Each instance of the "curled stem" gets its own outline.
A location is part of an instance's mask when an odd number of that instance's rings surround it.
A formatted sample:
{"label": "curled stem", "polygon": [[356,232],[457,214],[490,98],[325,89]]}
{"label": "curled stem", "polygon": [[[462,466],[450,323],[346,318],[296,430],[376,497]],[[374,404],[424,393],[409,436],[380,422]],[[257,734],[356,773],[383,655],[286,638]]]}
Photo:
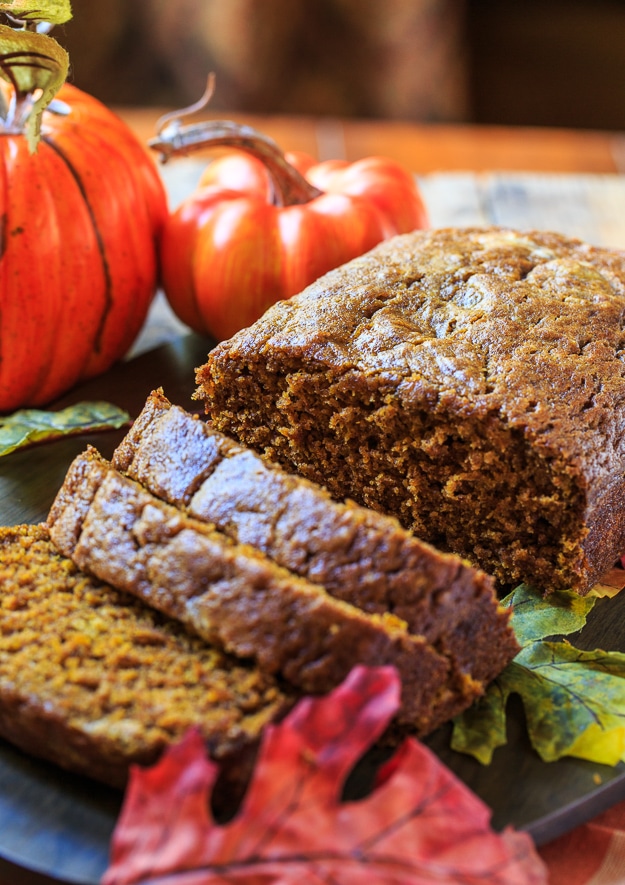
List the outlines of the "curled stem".
{"label": "curled stem", "polygon": [[272,139],[251,127],[230,121],[215,120],[183,125],[182,118],[204,108],[212,96],[214,89],[214,75],[210,74],[205,94],[199,101],[187,108],[164,115],[157,123],[157,136],[149,141],[149,147],[160,153],[160,158],[163,163],[177,156],[186,156],[202,148],[224,146],[247,152],[260,160],[266,168],[272,184],[274,204],[284,206],[306,203],[323,193],[314,186],[293,166],[286,159],[282,150]]}

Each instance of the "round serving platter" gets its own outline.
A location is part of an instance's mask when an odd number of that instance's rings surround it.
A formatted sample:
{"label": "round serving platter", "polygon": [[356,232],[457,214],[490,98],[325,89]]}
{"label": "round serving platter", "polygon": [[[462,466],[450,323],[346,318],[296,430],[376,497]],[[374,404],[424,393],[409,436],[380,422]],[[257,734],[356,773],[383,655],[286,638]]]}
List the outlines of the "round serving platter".
{"label": "round serving platter", "polygon": [[[107,865],[110,838],[121,806],[122,794],[86,778],[71,775],[50,764],[28,757],[6,742],[0,741],[0,877],[17,885],[42,885],[56,881],[97,885]],[[521,705],[510,705],[508,743],[497,750],[489,767],[449,749],[449,728],[441,728],[426,741],[432,749],[493,810],[493,825],[498,829],[509,826],[528,830],[539,845],[579,824],[625,797],[625,765],[606,767],[567,757],[555,763],[543,763],[527,742]],[[117,366],[108,373],[84,385],[53,405],[59,408],[81,400],[105,400],[127,410],[133,418],[139,413],[150,391],[161,386],[171,401],[187,409],[199,411],[198,403],[193,403],[194,369],[205,361],[211,342],[196,335],[188,335]],[[73,458],[90,443],[108,458],[124,434],[123,430],[66,439],[20,451],[0,459],[0,524],[36,523],[43,520]],[[625,593],[598,602],[585,629],[572,640],[578,647],[625,651]],[[372,753],[359,769],[352,785],[357,793],[377,760]]]}

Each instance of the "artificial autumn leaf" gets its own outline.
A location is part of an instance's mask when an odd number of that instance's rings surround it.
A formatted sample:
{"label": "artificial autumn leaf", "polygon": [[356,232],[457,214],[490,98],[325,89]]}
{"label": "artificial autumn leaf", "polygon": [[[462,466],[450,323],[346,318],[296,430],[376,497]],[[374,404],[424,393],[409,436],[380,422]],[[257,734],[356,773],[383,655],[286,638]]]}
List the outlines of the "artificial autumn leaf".
{"label": "artificial autumn leaf", "polygon": [[506,707],[509,695],[501,681],[507,672],[513,666],[514,660],[505,669],[502,674],[489,685],[484,695],[476,700],[470,707],[454,719],[450,745],[453,750],[470,755],[484,765],[490,764],[495,750],[507,744]]}
{"label": "artificial autumn leaf", "polygon": [[34,2],[30,0],[3,0],[0,4],[0,11],[8,14],[17,19],[28,21],[43,21],[53,24],[62,24],[70,20],[72,16],[70,0],[38,0]]}
{"label": "artificial autumn leaf", "polygon": [[520,646],[524,646],[531,642],[549,637],[569,635],[585,627],[587,616],[596,602],[596,596],[581,597],[572,593],[556,593],[546,596],[529,586],[523,583],[502,600],[502,605],[512,609],[511,623]]}
{"label": "artificial autumn leaf", "polygon": [[462,727],[455,723],[452,745],[454,749],[470,753],[485,764],[491,761],[493,749],[505,743],[505,709],[508,698],[514,693],[520,696],[524,707],[529,737],[534,748],[545,762],[554,761],[565,756],[574,756],[609,765],[616,765],[625,756],[625,655],[617,652],[582,651],[565,642],[538,641],[526,645],[480,701],[462,716]]}
{"label": "artificial autumn leaf", "polygon": [[379,773],[372,793],[356,802],[339,801],[347,775],[363,753],[383,732],[399,704],[400,683],[395,669],[358,666],[339,688],[323,698],[304,698],[282,723],[267,729],[247,794],[237,817],[223,826],[217,825],[210,815],[209,802],[218,769],[207,759],[201,738],[193,731],[150,770],[134,768],[121,816],[113,836],[110,866],[101,885],[128,885],[166,878],[168,885],[216,885],[222,883],[253,885],[314,885],[337,883],[344,885],[457,885],[458,881],[471,885],[523,885],[546,882],[546,871],[528,835],[509,829],[498,835],[490,829],[490,810],[426,748],[414,739],[408,739]]}
{"label": "artificial autumn leaf", "polygon": [[492,682],[484,696],[453,721],[452,749],[472,755],[483,764],[489,763],[496,748],[506,744],[506,704],[511,694],[519,695],[523,703],[529,736],[533,747],[544,761],[554,761],[565,756],[575,756],[602,764],[615,765],[625,756],[625,656],[617,652],[580,651],[567,642],[545,642],[543,638],[569,635],[581,629],[596,600],[595,596],[581,598],[569,593],[546,597],[522,584],[504,600],[503,604],[512,608],[511,622],[522,649],[511,664]]}
{"label": "artificial autumn leaf", "polygon": [[109,403],[97,401],[92,402],[84,401],[58,411],[48,411],[33,409],[19,410],[7,416],[0,417],[0,456],[8,454],[16,450],[39,442],[50,441],[63,437],[83,433],[119,428],[129,423],[131,419],[128,413]]}
{"label": "artificial autumn leaf", "polygon": [[[3,123],[3,132],[24,132],[31,152],[35,151],[39,140],[43,113],[66,80],[69,68],[69,55],[57,41],[46,34],[37,32],[30,26],[22,30],[0,24],[0,76],[11,85],[13,92],[12,100],[8,103],[4,94],[0,94]],[[0,12],[5,12],[19,21],[61,23],[71,17],[70,3],[57,0],[42,0],[36,3],[22,2],[0,2]]]}

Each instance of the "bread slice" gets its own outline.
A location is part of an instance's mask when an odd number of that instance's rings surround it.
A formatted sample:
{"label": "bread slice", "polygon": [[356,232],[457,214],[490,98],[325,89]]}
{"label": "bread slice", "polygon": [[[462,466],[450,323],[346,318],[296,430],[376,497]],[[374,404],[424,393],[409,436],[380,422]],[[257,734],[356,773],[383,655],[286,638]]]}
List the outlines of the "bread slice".
{"label": "bread slice", "polygon": [[328,593],[370,613],[391,612],[406,622],[411,633],[424,636],[448,661],[459,682],[468,673],[475,682],[488,683],[519,650],[508,622],[508,613],[497,604],[492,578],[453,555],[441,553],[403,529],[397,520],[359,506],[333,500],[322,487],[283,470],[213,429],[207,422],[171,404],[160,389],[150,395],[143,410],[113,456],[112,464],[168,503],[187,509],[192,517],[212,523],[236,542],[253,545],[275,562],[311,582],[323,585]]}
{"label": "bread slice", "polygon": [[467,674],[460,685],[450,677],[450,663],[422,637],[409,634],[404,622],[390,614],[369,614],[326,593],[324,589],[290,573],[250,546],[236,544],[212,527],[159,500],[140,485],[117,471],[92,448],[75,459],[50,511],[48,523],[52,541],[81,568],[130,593],[186,625],[204,639],[242,658],[253,659],[263,671],[281,676],[306,693],[326,692],[342,681],[356,663],[396,666],[402,681],[402,704],[396,720],[424,734],[469,704],[484,688]]}
{"label": "bread slice", "polygon": [[230,786],[241,780],[265,725],[280,718],[295,702],[297,695],[258,667],[232,657],[192,635],[181,626],[134,598],[84,574],[55,548],[44,525],[23,525],[0,529],[0,735],[27,753],[116,787],[123,787],[131,764],[152,764],[166,746],[178,742],[190,727],[200,729],[211,755],[229,771]]}
{"label": "bread slice", "polygon": [[215,427],[291,470],[328,486],[330,493],[396,516],[404,526],[440,549],[456,551],[507,585],[524,580],[544,591],[573,590],[584,595],[625,549],[625,417],[624,327],[625,293],[625,250],[601,249],[555,233],[491,228],[450,228],[407,234],[392,239],[316,281],[301,294],[273,306],[255,324],[216,346],[197,373],[198,395]]}

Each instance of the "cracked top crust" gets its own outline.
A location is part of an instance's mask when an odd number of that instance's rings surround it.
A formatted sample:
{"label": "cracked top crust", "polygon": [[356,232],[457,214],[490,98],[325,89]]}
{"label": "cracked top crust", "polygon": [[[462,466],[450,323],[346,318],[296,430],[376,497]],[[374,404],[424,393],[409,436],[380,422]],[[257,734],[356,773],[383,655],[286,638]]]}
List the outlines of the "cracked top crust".
{"label": "cracked top crust", "polygon": [[[510,426],[521,428],[539,444],[574,458],[584,450],[597,469],[607,468],[622,446],[622,421],[605,417],[619,414],[625,400],[625,252],[599,248],[551,232],[522,232],[492,227],[425,231],[395,237],[350,264],[327,274],[296,297],[269,310],[261,320],[217,349],[224,347],[231,353],[264,350],[270,363],[273,355],[288,352],[291,357],[380,378],[392,372],[394,391],[408,406],[414,398],[431,398],[432,409],[443,402],[460,414],[467,411],[474,416],[497,413]],[[588,438],[601,428],[608,446],[588,449]]]}

